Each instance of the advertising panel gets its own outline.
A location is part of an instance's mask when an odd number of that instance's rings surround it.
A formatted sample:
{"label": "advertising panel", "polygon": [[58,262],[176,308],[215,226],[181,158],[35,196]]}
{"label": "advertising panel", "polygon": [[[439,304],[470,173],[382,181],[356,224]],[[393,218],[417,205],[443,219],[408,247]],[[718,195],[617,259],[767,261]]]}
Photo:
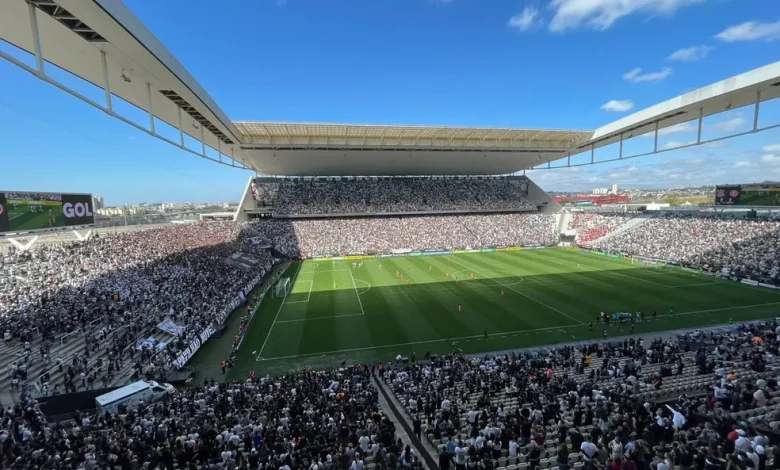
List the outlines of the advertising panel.
{"label": "advertising panel", "polygon": [[22,232],[74,226],[91,225],[95,220],[91,195],[85,194],[41,193],[5,191],[0,193],[0,232]]}

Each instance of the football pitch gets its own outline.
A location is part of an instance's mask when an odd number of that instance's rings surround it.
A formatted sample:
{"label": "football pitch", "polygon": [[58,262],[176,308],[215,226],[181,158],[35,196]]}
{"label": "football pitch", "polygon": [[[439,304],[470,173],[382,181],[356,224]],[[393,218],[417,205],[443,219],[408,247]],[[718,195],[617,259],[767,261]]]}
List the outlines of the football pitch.
{"label": "football pitch", "polygon": [[50,228],[50,209],[55,218],[55,227],[65,226],[65,221],[61,206],[41,206],[38,211],[33,212],[27,204],[20,204],[15,207],[8,203],[9,209],[8,215],[9,219],[9,231],[15,231],[34,230],[46,228]]}
{"label": "football pitch", "polygon": [[609,338],[633,333],[628,324],[606,326],[594,322],[601,312],[644,312],[645,320],[634,325],[633,334],[775,317],[780,311],[780,291],[748,286],[664,265],[650,266],[598,254],[558,248],[536,250],[410,257],[364,259],[361,266],[353,266],[354,261],[333,261],[311,260],[293,263],[281,277],[291,277],[292,285],[286,297],[266,296],[250,325],[231,377],[244,376],[250,372],[278,374],[308,366],[315,368],[336,367],[344,361],[373,363],[395,359],[396,355],[423,357],[427,352],[442,353],[458,349],[466,353],[487,352],[602,338],[605,330]]}

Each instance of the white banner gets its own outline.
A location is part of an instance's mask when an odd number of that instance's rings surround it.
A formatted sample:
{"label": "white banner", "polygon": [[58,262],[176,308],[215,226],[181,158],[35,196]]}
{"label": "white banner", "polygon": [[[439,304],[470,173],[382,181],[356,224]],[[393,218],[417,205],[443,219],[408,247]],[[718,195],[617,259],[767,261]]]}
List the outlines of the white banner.
{"label": "white banner", "polygon": [[148,338],[139,340],[136,344],[136,348],[137,350],[141,350],[145,348],[145,347],[149,348],[153,348],[155,343],[156,342],[154,338],[150,337]]}
{"label": "white banner", "polygon": [[161,330],[174,336],[180,336],[184,331],[185,327],[178,325],[168,318],[165,318],[161,323],[157,325],[157,328]]}

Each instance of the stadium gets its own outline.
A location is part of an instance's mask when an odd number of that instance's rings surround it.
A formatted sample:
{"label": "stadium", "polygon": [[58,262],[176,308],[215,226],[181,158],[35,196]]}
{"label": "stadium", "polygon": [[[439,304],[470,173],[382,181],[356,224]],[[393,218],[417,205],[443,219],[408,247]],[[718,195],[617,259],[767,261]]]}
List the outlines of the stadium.
{"label": "stadium", "polygon": [[[0,274],[0,363],[9,371],[0,381],[5,414],[0,429],[3,468],[275,468],[291,470],[415,468],[525,470],[583,468],[768,468],[780,443],[779,347],[780,277],[780,185],[772,183],[718,186],[708,207],[653,212],[614,197],[602,208],[577,209],[545,191],[526,173],[640,158],[778,128],[762,120],[761,107],[780,97],[780,61],[658,103],[593,130],[232,121],[177,59],[120,0],[9,0],[0,4],[0,38],[28,56],[25,61],[0,49],[4,60],[113,118],[196,157],[248,172],[233,220],[104,230],[96,225],[92,195],[1,189],[0,206],[3,258]],[[752,118],[748,131],[710,138],[703,134],[706,119],[743,107]],[[56,66],[103,90],[103,103],[85,96],[47,72]],[[658,143],[668,130],[684,125],[696,130],[696,141],[670,147]],[[148,387],[176,384],[155,400],[125,400],[124,387]],[[149,118],[146,125],[123,116],[114,106],[121,99]],[[101,396],[120,399],[116,415],[101,413]],[[176,129],[177,139],[159,132],[162,124]],[[637,139],[650,145],[634,152]]]}

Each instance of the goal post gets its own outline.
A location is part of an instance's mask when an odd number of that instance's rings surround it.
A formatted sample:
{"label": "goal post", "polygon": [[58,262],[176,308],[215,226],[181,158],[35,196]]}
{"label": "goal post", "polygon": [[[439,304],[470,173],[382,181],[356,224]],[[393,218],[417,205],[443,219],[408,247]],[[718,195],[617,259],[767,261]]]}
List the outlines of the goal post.
{"label": "goal post", "polygon": [[291,284],[290,278],[281,278],[277,283],[274,291],[276,297],[283,297],[288,296]]}

